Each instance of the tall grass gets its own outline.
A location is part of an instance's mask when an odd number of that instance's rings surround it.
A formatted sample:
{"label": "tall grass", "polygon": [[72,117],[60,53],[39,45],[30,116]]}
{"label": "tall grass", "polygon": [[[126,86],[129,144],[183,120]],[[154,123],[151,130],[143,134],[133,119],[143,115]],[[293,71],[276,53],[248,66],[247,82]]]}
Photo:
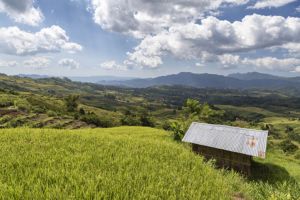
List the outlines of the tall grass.
{"label": "tall grass", "polygon": [[250,199],[254,198],[261,199],[276,196],[277,192],[282,192],[283,197],[289,196],[296,198],[295,194],[282,190],[276,190],[268,184],[264,187],[262,183],[247,183],[235,173],[216,170],[208,163],[204,163],[201,157],[196,155],[183,145],[174,142],[166,132],[157,129],[136,127],[119,127],[121,128],[73,130],[31,129],[24,128],[16,129],[0,129],[0,199],[7,199],[232,199],[236,197]]}

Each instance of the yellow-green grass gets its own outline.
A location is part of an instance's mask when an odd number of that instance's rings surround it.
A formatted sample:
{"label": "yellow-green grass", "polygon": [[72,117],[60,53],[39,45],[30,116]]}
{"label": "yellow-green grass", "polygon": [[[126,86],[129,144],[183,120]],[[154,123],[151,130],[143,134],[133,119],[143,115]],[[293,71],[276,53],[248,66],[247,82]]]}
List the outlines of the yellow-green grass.
{"label": "yellow-green grass", "polygon": [[252,107],[246,106],[240,107],[228,105],[215,105],[221,109],[226,110],[240,112],[250,112],[255,113],[262,114],[266,116],[280,116],[280,114],[266,110],[266,109],[256,107]]}
{"label": "yellow-green grass", "polygon": [[[266,178],[273,179],[271,178],[277,179],[281,177],[285,179],[286,179],[290,178],[296,180],[299,184],[300,182],[300,160],[293,157],[284,153],[280,150],[276,149],[271,149],[271,150],[267,152],[266,159],[256,159],[257,162],[262,163],[271,167],[269,170],[271,171],[269,177]],[[284,174],[279,174],[282,173]]]}
{"label": "yellow-green grass", "polygon": [[288,185],[282,185],[278,188],[268,184],[255,182],[248,183],[235,173],[214,169],[211,164],[203,162],[202,157],[194,154],[189,147],[173,141],[167,132],[157,129],[137,127],[117,127],[119,128],[99,129],[64,130],[44,129],[31,129],[25,128],[0,130],[0,199],[231,199],[235,198],[256,199],[285,199],[289,197],[295,199],[300,198],[300,195],[296,187]]}

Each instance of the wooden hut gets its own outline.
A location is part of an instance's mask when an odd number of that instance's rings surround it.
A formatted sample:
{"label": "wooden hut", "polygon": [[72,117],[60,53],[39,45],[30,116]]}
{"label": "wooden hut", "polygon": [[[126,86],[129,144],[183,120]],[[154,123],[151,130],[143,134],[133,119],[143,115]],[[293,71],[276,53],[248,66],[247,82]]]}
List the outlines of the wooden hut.
{"label": "wooden hut", "polygon": [[186,133],[182,141],[187,142],[192,144],[193,151],[202,155],[208,159],[215,159],[218,167],[233,169],[237,171],[241,172],[247,175],[251,175],[251,167],[252,157],[254,156],[262,158],[265,158],[267,142],[268,131],[249,129],[242,128],[222,125],[216,125],[212,124],[200,123],[193,122]]}

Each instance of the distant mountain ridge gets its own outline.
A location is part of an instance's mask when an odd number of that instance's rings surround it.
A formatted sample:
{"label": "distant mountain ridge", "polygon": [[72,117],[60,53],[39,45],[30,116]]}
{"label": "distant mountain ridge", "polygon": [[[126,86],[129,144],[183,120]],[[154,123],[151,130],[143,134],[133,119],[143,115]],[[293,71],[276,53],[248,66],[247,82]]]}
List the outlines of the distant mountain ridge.
{"label": "distant mountain ridge", "polygon": [[242,80],[250,80],[267,79],[286,79],[286,77],[281,77],[268,74],[261,73],[257,72],[250,72],[246,73],[239,73],[229,74],[228,77],[234,78]]}
{"label": "distant mountain ridge", "polygon": [[187,72],[180,72],[182,73],[156,77],[157,78],[134,79],[122,81],[102,81],[98,82],[99,84],[129,87],[137,88],[141,88],[157,86],[166,85],[180,85],[193,87],[200,88],[238,89],[249,89],[253,88],[264,89],[276,89],[288,87],[291,88],[300,88],[300,77],[282,77],[266,74],[255,72],[248,73],[242,74],[231,74],[227,76],[212,74],[198,74]]}
{"label": "distant mountain ridge", "polygon": [[[133,77],[127,77],[109,76],[68,76],[67,78],[73,81],[88,83],[97,83],[103,81],[122,81],[134,79]],[[20,74],[16,76],[27,78],[37,79],[52,78],[64,78],[61,76],[52,76],[46,75],[28,74]]]}

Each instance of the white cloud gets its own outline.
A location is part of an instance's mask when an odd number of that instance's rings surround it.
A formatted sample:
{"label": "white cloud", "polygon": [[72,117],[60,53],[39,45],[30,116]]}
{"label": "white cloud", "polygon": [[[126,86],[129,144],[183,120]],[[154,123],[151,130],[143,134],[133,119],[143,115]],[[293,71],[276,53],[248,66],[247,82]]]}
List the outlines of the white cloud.
{"label": "white cloud", "polygon": [[66,67],[70,69],[78,69],[80,65],[78,62],[72,59],[66,58],[62,59],[57,63],[61,66]]}
{"label": "white cloud", "polygon": [[79,51],[83,48],[79,44],[75,43],[69,42],[69,38],[66,33],[61,27],[57,26],[52,26],[50,27],[41,29],[39,32],[34,33],[28,32],[21,30],[17,27],[6,27],[0,28],[0,53],[15,55],[34,55],[40,53],[55,52],[59,52],[63,50],[69,51],[70,52]]}
{"label": "white cloud", "polygon": [[5,13],[12,19],[16,22],[25,24],[33,26],[36,26],[44,20],[44,17],[40,9],[33,6],[33,0],[0,0],[0,12]]}
{"label": "white cloud", "polygon": [[230,69],[235,68],[239,65],[241,61],[239,56],[237,55],[226,54],[218,56],[218,60],[221,64],[221,67],[224,69]]}
{"label": "white cloud", "polygon": [[263,57],[265,58],[249,59],[244,59],[242,62],[247,65],[252,65],[259,69],[274,70],[284,71],[291,72],[297,72],[300,66],[300,59],[294,58],[286,58],[280,59],[273,57]]}
{"label": "white cloud", "polygon": [[91,0],[91,4],[90,6],[94,16],[95,23],[99,24],[103,29],[131,35],[138,38],[142,38],[150,34],[156,34],[176,24],[185,24],[190,22],[194,22],[198,19],[203,17],[205,13],[212,11],[216,11],[219,7],[226,4],[235,5],[246,4],[248,0],[189,0],[184,1],[180,0],[163,0],[159,1],[139,0]]}
{"label": "white cloud", "polygon": [[296,9],[297,12],[300,12],[300,7],[299,5]]}
{"label": "white cloud", "polygon": [[204,63],[195,63],[195,66],[198,67],[204,67]]}
{"label": "white cloud", "polygon": [[50,59],[46,57],[31,57],[33,58],[23,61],[24,66],[32,69],[43,69],[47,68],[50,63]]}
{"label": "white cloud", "polygon": [[[202,61],[208,61],[216,59],[215,56],[221,56],[225,54],[232,54],[242,52],[248,52],[252,50],[263,49],[278,46],[285,48],[285,45],[291,42],[298,44],[300,43],[300,18],[290,17],[286,18],[279,16],[265,16],[254,14],[245,17],[240,21],[231,22],[224,20],[220,20],[214,17],[209,17],[202,19],[200,24],[190,23],[183,25],[174,25],[167,30],[155,35],[145,37],[138,46],[134,48],[134,52],[128,53],[128,58],[126,62],[134,63],[139,66],[156,67],[162,63],[162,56],[169,54],[182,59],[194,59]],[[227,62],[226,60],[234,61],[237,57],[231,57],[223,58],[223,62]]]}
{"label": "white cloud", "polygon": [[117,63],[116,61],[112,60],[108,61],[106,61],[100,64],[100,66],[102,69],[109,70],[114,70],[125,71],[129,68],[125,65],[122,65]]}
{"label": "white cloud", "polygon": [[257,1],[253,6],[249,6],[248,8],[257,9],[272,8],[273,7],[277,8],[288,4],[297,1],[295,0],[259,0],[261,1]]}
{"label": "white cloud", "polygon": [[14,67],[18,65],[19,64],[15,61],[1,61],[0,59],[0,67]]}
{"label": "white cloud", "polygon": [[[137,0],[91,0],[90,10],[93,14],[95,23],[99,24],[103,29],[129,35],[141,39],[140,44],[135,47],[132,52],[127,52],[127,58],[124,62],[124,66],[131,66],[155,68],[162,64],[164,56],[169,55],[185,60],[196,60],[196,66],[201,66],[207,62],[213,62],[225,69],[236,67],[243,65],[262,66],[267,69],[267,63],[273,64],[274,68],[278,67],[280,70],[295,71],[295,61],[291,62],[289,58],[275,60],[268,57],[263,60],[242,59],[238,54],[262,49],[282,48],[294,53],[299,50],[300,42],[300,18],[295,17],[269,16],[254,14],[246,16],[240,21],[231,22],[226,20],[221,20],[209,15],[218,15],[220,6],[233,6],[244,5],[252,1],[244,0],[217,0],[213,1],[207,0],[165,0],[159,1]],[[265,0],[257,2],[251,7],[256,9],[260,8],[279,7],[297,0]],[[102,63],[101,67],[107,69],[115,69],[123,67],[114,61],[110,61]],[[292,65],[289,69],[286,65]]]}

